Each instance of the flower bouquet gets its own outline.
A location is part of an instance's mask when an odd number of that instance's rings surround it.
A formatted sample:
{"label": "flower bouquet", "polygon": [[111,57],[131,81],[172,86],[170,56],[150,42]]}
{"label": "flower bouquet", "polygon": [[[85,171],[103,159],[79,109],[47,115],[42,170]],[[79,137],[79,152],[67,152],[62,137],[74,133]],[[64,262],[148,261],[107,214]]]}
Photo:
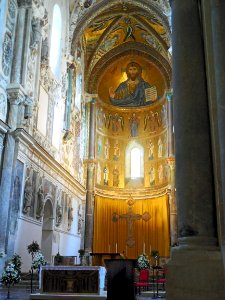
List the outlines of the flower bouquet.
{"label": "flower bouquet", "polygon": [[9,262],[2,274],[1,281],[4,285],[8,288],[7,299],[10,299],[10,289],[11,285],[15,285],[14,284],[19,282],[21,278],[19,273],[15,266],[12,262]]}
{"label": "flower bouquet", "polygon": [[150,268],[150,262],[148,256],[146,254],[142,254],[138,256],[137,261],[137,268],[140,270],[146,269]]}
{"label": "flower bouquet", "polygon": [[41,266],[47,265],[45,264],[48,262],[46,262],[42,253],[40,252],[36,252],[34,255],[34,256],[31,267],[32,269],[37,270],[39,271]]}

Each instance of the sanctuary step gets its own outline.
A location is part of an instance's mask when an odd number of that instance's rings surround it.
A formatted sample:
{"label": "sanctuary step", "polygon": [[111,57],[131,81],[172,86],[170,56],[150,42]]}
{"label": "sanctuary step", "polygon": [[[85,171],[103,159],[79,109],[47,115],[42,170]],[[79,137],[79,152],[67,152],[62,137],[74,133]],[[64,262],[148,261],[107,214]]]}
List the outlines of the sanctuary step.
{"label": "sanctuary step", "polygon": [[159,299],[164,298],[166,298],[166,292],[164,291],[158,291],[158,295],[157,296],[157,292],[149,291],[144,291],[139,295],[137,295],[137,298],[142,297],[146,298],[145,299],[147,298],[150,299],[148,298],[152,299],[150,298],[154,299],[161,298]]}
{"label": "sanctuary step", "polygon": [[30,300],[62,300],[66,299],[73,300],[106,300],[107,298],[107,292],[103,291],[98,295],[94,294],[54,294],[40,294],[42,293],[34,294],[30,295]]}
{"label": "sanctuary step", "polygon": [[[21,280],[20,282],[16,284],[16,286],[19,290],[19,288],[24,289],[28,291],[30,291],[31,281],[31,274],[29,273],[22,273],[21,276]],[[35,273],[33,275],[33,291],[38,291],[39,289],[39,282],[38,275],[39,274]]]}

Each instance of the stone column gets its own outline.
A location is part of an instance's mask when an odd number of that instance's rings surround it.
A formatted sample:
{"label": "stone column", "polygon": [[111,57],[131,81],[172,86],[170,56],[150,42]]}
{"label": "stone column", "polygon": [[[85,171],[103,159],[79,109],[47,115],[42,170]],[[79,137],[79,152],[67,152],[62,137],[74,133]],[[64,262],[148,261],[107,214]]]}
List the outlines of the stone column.
{"label": "stone column", "polygon": [[225,43],[225,0],[210,0],[211,4],[210,6],[211,10],[212,34],[213,59],[214,63],[216,92],[217,111],[218,125],[218,141],[220,156],[220,170],[221,182],[223,183],[218,186],[221,188],[222,198],[221,203],[219,203],[220,214],[221,214],[218,227],[220,226],[219,230],[221,231],[221,243],[223,255],[224,265],[225,267],[225,227],[224,229],[225,211],[224,209],[225,205],[225,142],[225,138],[224,134],[225,124],[225,86],[224,82],[225,74],[225,59],[224,55]]}
{"label": "stone column", "polygon": [[[89,113],[89,144],[88,149],[87,172],[87,183],[86,206],[85,223],[85,227],[84,248],[86,253],[88,253],[92,252],[93,240],[93,233],[94,211],[94,188],[95,166],[95,160],[94,162],[95,156],[95,101],[93,97],[91,101],[89,104],[90,108]],[[91,260],[89,263],[91,264]]]}
{"label": "stone column", "polygon": [[8,89],[8,98],[10,103],[10,107],[8,120],[8,124],[10,128],[10,131],[7,136],[6,141],[4,154],[3,159],[3,164],[1,182],[0,191],[1,189],[0,198],[0,209],[1,213],[0,224],[1,231],[0,240],[0,250],[6,252],[7,250],[7,246],[8,236],[7,238],[8,231],[7,229],[8,223],[9,203],[11,187],[11,181],[13,177],[13,171],[15,160],[15,139],[13,135],[16,128],[18,115],[18,108],[19,104],[25,100],[25,92],[21,86],[13,86]]}
{"label": "stone column", "polygon": [[174,125],[173,118],[173,102],[172,91],[168,91],[166,95],[168,108],[168,145],[169,143],[168,152],[169,157],[174,156],[174,134],[173,129]]}
{"label": "stone column", "polygon": [[219,299],[224,297],[223,273],[221,255],[217,246],[217,230],[213,171],[209,114],[203,36],[200,11],[200,0],[171,0],[172,18],[173,72],[173,86],[176,164],[176,188],[178,223],[178,237],[179,247],[173,248],[171,261],[168,266],[167,300]]}
{"label": "stone column", "polygon": [[11,82],[18,83],[18,84],[22,83],[22,70],[21,72],[23,61],[24,51],[23,49],[24,45],[25,27],[26,21],[25,23],[26,13],[26,8],[22,7],[18,9],[17,25],[15,42],[14,49],[14,55],[12,67],[11,78]]}
{"label": "stone column", "polygon": [[3,122],[0,119],[0,167],[2,164],[2,158],[4,146],[4,142],[6,134],[9,129],[8,125]]}

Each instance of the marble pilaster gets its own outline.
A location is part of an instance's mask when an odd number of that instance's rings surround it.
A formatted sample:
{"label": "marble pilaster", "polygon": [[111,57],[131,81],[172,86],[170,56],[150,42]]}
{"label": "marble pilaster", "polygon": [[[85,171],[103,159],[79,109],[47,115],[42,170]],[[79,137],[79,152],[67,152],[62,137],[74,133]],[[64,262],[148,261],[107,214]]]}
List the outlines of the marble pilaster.
{"label": "marble pilaster", "polygon": [[168,91],[166,95],[168,106],[168,153],[169,157],[174,156],[174,133],[173,126],[174,128],[173,121],[173,100],[172,91]]}
{"label": "marble pilaster", "polygon": [[[204,48],[200,9],[200,1],[194,0],[171,0],[172,20],[173,68],[173,89],[174,111],[175,141],[176,167],[176,189],[178,224],[178,238],[179,246],[172,249],[172,256],[168,266],[167,300],[173,300],[196,300],[209,298],[215,300],[224,297],[224,288],[223,277],[223,271],[221,261],[221,254],[218,247],[215,198],[210,126]],[[211,283],[206,285],[206,281]]]}
{"label": "marble pilaster", "polygon": [[89,104],[90,108],[89,112],[89,145],[88,149],[87,172],[87,187],[86,204],[85,227],[84,246],[86,254],[87,253],[92,252],[93,238],[93,233],[94,211],[94,188],[95,166],[95,160],[94,162],[95,156],[95,102],[93,98]]}
{"label": "marble pilaster", "polygon": [[18,9],[18,14],[17,23],[16,36],[14,48],[15,49],[14,54],[12,67],[11,78],[11,82],[18,83],[19,85],[22,81],[22,74],[21,69],[23,61],[24,49],[23,51],[24,45],[25,25],[26,24],[25,20],[26,16],[26,7],[22,7]]}
{"label": "marble pilaster", "polygon": [[170,172],[168,173],[170,174],[169,178],[168,191],[170,214],[170,234],[171,238],[170,242],[171,246],[176,246],[178,243],[178,238],[177,219],[177,203],[176,198],[175,179],[175,158],[173,157],[169,158],[168,157],[167,161],[169,168]]}
{"label": "marble pilaster", "polygon": [[18,114],[18,106],[24,101],[26,96],[24,90],[21,86],[12,86],[7,89],[10,106],[8,121],[8,125],[10,128],[8,133],[6,137],[5,148],[3,159],[2,172],[1,183],[0,190],[1,188],[0,199],[0,209],[2,216],[0,219],[0,226],[1,230],[0,241],[0,250],[7,253],[8,229],[8,219],[10,199],[11,182],[13,175],[13,171],[15,160],[15,145],[14,130],[16,129]]}

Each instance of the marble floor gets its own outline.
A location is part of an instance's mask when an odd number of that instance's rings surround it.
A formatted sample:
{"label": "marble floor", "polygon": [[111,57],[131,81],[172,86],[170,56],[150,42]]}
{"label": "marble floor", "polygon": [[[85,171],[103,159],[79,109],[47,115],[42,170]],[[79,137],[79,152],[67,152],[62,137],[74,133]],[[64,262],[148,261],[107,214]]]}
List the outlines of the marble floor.
{"label": "marble floor", "polygon": [[[27,287],[27,289],[12,287],[12,288],[10,291],[10,299],[13,300],[29,300],[30,292],[30,291]],[[136,298],[136,300],[146,300],[155,299],[153,300],[161,299],[165,300],[164,296],[159,298],[155,297],[156,298],[152,298],[153,295],[151,295],[146,292],[141,295],[137,295]],[[7,289],[3,288],[0,288],[0,300],[4,300],[7,299]]]}

